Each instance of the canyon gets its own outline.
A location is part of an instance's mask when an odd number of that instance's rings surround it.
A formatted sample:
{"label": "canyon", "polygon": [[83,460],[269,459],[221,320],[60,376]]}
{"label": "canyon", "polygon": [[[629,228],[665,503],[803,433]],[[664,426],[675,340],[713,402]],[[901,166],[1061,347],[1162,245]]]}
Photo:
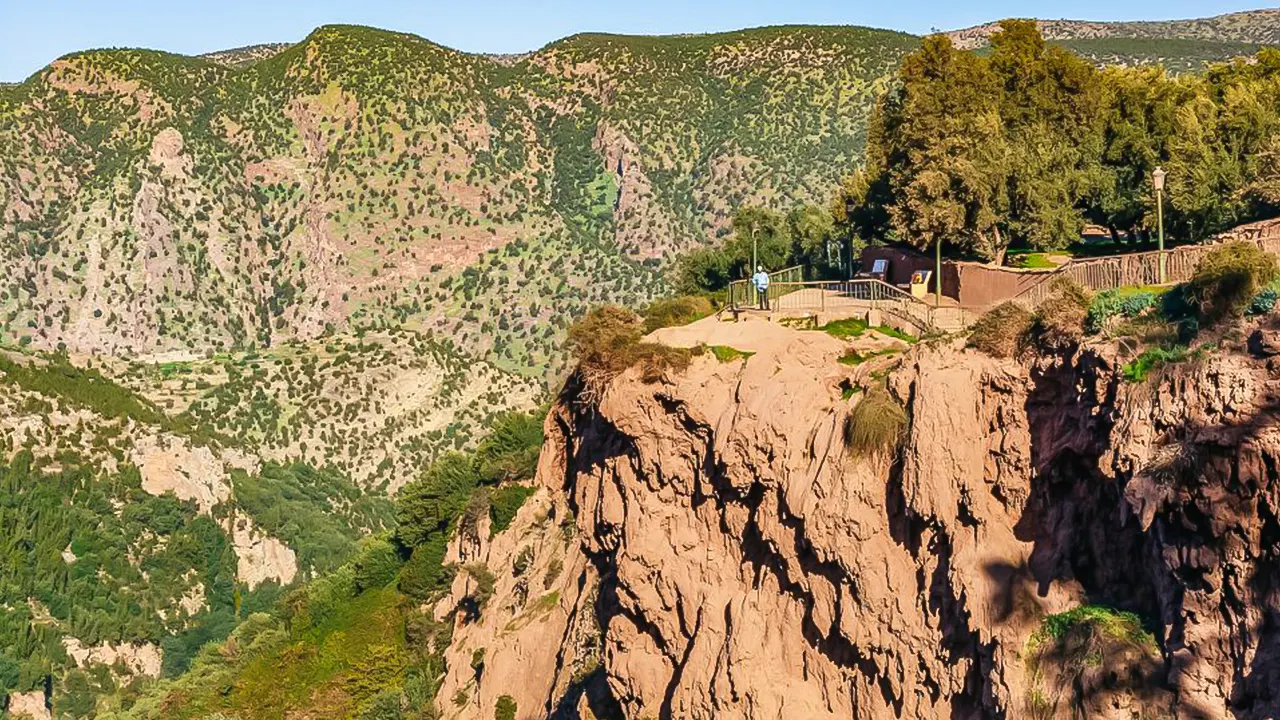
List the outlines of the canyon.
{"label": "canyon", "polygon": [[[536,717],[600,717],[887,718],[1091,717],[1265,718],[1275,715],[1276,525],[1280,333],[1264,327],[1221,342],[1210,354],[1135,385],[1121,378],[1123,348],[1096,342],[1065,353],[1010,360],[992,359],[955,340],[924,341],[886,368],[844,367],[822,334],[799,331],[744,359],[695,358],[689,370],[646,381],[635,369],[614,380],[598,403],[585,402],[571,382],[547,419],[537,494],[508,531],[464,551],[501,568],[525,546],[535,548],[528,576],[540,581],[552,556],[565,570],[548,588],[556,602],[529,615],[527,581],[499,582],[492,606],[512,609],[459,630],[449,653],[460,660],[486,647],[484,675],[452,671],[446,688],[477,686],[465,708],[448,706],[444,716],[487,718],[502,694]],[[848,424],[875,374],[910,418],[899,442],[887,451],[857,457],[845,447]],[[1119,633],[1103,623],[1069,622],[1061,634],[1045,633],[1059,619],[1082,619],[1081,607],[1131,612],[1142,624]],[[453,601],[466,593],[460,577]]]}

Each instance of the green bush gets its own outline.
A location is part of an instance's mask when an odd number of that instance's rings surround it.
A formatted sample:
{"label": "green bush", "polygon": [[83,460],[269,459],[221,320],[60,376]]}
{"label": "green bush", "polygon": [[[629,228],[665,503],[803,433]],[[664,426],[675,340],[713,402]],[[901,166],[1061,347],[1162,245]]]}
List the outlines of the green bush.
{"label": "green bush", "polygon": [[645,332],[650,332],[662,328],[685,325],[706,317],[715,311],[708,297],[697,295],[689,295],[679,297],[657,300],[646,307],[643,313]]}
{"label": "green bush", "polygon": [[478,445],[474,454],[476,469],[481,481],[488,483],[530,479],[534,477],[543,440],[543,414],[523,413],[506,413],[495,419],[490,433]]}
{"label": "green bush", "polygon": [[1252,243],[1229,243],[1213,249],[1202,259],[1189,283],[1189,296],[1204,319],[1210,322],[1241,317],[1262,287],[1275,280],[1280,273],[1275,256],[1262,250]]}
{"label": "green bush", "polygon": [[447,536],[440,534],[414,549],[409,559],[400,570],[399,589],[407,596],[419,601],[425,601],[437,592],[444,589],[452,581],[453,573],[444,563],[448,542]]}
{"label": "green bush", "polygon": [[1108,290],[1097,293],[1090,302],[1085,321],[1085,331],[1090,334],[1095,334],[1103,330],[1108,320],[1114,317],[1136,318],[1148,309],[1157,305],[1161,295],[1147,290],[1132,291],[1125,289],[1119,290]]}
{"label": "green bush", "polygon": [[437,459],[422,477],[401,489],[396,499],[397,539],[405,548],[414,548],[432,536],[446,531],[466,506],[473,490],[478,484],[471,458],[461,453],[449,453]]}
{"label": "green bush", "polygon": [[1025,345],[1034,320],[1032,314],[1020,305],[1012,302],[1005,302],[989,310],[972,326],[967,344],[993,357],[1008,358],[1015,356]]}
{"label": "green bush", "polygon": [[844,438],[846,446],[854,457],[868,456],[891,450],[897,446],[906,427],[907,417],[904,408],[883,389],[876,389],[868,392],[846,418],[844,425]]}

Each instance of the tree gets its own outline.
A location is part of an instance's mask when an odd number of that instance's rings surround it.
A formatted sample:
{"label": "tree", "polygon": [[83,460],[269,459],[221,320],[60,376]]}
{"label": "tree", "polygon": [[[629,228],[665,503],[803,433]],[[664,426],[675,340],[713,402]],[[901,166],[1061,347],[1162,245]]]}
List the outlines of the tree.
{"label": "tree", "polygon": [[478,483],[470,457],[460,453],[448,453],[434,462],[421,478],[405,486],[397,496],[396,515],[398,523],[397,538],[404,548],[414,548],[435,534],[444,532],[466,504],[469,496]]}
{"label": "tree", "polygon": [[736,212],[732,221],[733,237],[728,245],[731,261],[731,272],[736,277],[745,277],[755,270],[751,266],[754,251],[757,264],[771,270],[782,269],[791,258],[791,230],[785,215],[776,211],[756,206],[744,206]]}
{"label": "tree", "polygon": [[997,225],[1004,196],[1008,152],[1004,142],[998,107],[991,101],[999,96],[995,78],[982,58],[956,49],[945,35],[927,37],[920,50],[906,58],[899,72],[899,87],[883,101],[870,137],[878,146],[869,153],[869,165],[881,171],[893,194],[886,207],[892,233],[900,240],[923,250],[945,241],[998,260],[1008,244]]}

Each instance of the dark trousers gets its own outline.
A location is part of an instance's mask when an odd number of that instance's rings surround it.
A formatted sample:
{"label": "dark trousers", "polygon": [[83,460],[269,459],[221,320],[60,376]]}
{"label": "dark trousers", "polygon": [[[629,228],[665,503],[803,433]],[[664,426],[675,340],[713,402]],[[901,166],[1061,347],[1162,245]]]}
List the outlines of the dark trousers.
{"label": "dark trousers", "polygon": [[757,288],[758,301],[760,310],[769,310],[768,293],[768,288],[761,289]]}

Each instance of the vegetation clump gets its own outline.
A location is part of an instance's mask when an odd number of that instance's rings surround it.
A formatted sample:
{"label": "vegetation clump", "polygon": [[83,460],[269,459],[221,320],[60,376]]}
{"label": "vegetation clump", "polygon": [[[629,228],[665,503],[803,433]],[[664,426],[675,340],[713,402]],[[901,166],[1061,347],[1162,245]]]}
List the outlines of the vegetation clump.
{"label": "vegetation clump", "polygon": [[1070,347],[1079,342],[1085,331],[1085,324],[1091,302],[1090,294],[1077,283],[1064,278],[1055,279],[1052,289],[1053,295],[1040,304],[1035,313],[1033,329],[1036,339],[1050,349],[1062,349]]}
{"label": "vegetation clump", "polygon": [[1207,350],[1203,347],[1193,350],[1185,346],[1176,345],[1169,347],[1151,347],[1144,350],[1133,360],[1126,364],[1121,369],[1122,375],[1127,382],[1138,383],[1145,382],[1150,376],[1161,368],[1168,365],[1202,357]]}
{"label": "vegetation clump", "polygon": [[846,447],[854,457],[866,457],[890,451],[898,445],[907,424],[906,410],[885,389],[877,388],[867,392],[845,419],[843,435]]}
{"label": "vegetation clump", "polygon": [[613,305],[605,305],[592,310],[569,329],[569,345],[578,363],[578,373],[583,383],[583,398],[588,401],[599,401],[608,383],[630,367],[640,366],[644,381],[654,381],[668,370],[681,370],[688,366],[692,355],[689,350],[652,343],[642,342],[644,322],[632,311]]}
{"label": "vegetation clump", "polygon": [[708,347],[715,358],[721,362],[731,362],[735,360],[748,358],[756,353],[748,351],[744,351],[728,346],[717,345]]}
{"label": "vegetation clump", "polygon": [[989,310],[972,326],[968,341],[969,346],[996,358],[1011,358],[1020,352],[1026,345],[1034,320],[1033,315],[1023,307],[1011,301],[1007,301]]}
{"label": "vegetation clump", "polygon": [[819,328],[821,330],[836,338],[845,339],[861,336],[870,327],[866,321],[860,318],[846,318],[829,322]]}
{"label": "vegetation clump", "polygon": [[1275,256],[1262,250],[1253,243],[1237,242],[1223,245],[1212,250],[1201,260],[1188,284],[1188,294],[1205,320],[1211,322],[1241,317],[1262,289],[1277,278],[1280,273]]}
{"label": "vegetation clump", "polygon": [[686,325],[711,315],[714,309],[709,298],[701,295],[688,295],[678,297],[656,300],[645,308],[643,315],[645,331],[650,332],[662,328]]}
{"label": "vegetation clump", "polygon": [[1065,695],[1077,707],[1092,693],[1103,687],[1141,691],[1149,687],[1150,677],[1161,671],[1155,637],[1145,630],[1141,620],[1136,614],[1099,605],[1084,605],[1065,612],[1046,616],[1027,641],[1023,655],[1031,676],[1025,708],[1029,717],[1048,720],[1056,716],[1057,710]]}

